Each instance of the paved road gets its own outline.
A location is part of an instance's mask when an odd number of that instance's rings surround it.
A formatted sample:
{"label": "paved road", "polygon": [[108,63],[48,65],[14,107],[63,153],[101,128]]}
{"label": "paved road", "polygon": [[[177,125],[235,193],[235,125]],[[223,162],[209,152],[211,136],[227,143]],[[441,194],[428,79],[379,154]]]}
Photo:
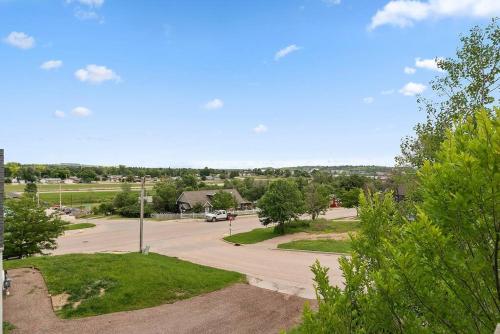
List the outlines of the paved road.
{"label": "paved road", "polygon": [[[280,241],[274,239],[272,244],[235,246],[220,240],[229,233],[228,222],[205,223],[207,222],[183,220],[159,222],[149,221],[145,222],[144,230],[145,234],[144,238],[145,244],[150,246],[150,251],[176,257],[196,263],[243,273],[248,276],[250,284],[272,290],[311,299],[315,298],[310,265],[317,259],[324,265],[330,267],[331,283],[342,286],[342,279],[338,264],[339,255],[317,254],[298,252],[288,252],[275,250],[273,245]],[[116,221],[106,220],[92,220],[97,226],[91,229],[69,231],[58,240],[59,247],[53,254],[133,251],[138,250],[138,222],[131,220]],[[256,216],[240,217],[233,223],[233,233],[248,231],[261,226]],[[336,218],[353,216],[357,213],[352,209],[337,208],[328,211],[326,218]]]}

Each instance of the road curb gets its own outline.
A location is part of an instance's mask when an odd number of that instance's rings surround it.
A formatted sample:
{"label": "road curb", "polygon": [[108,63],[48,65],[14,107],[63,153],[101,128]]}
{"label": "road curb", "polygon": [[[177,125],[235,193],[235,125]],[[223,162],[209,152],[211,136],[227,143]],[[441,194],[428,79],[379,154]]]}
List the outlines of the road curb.
{"label": "road curb", "polygon": [[269,248],[272,250],[282,251],[293,252],[313,253],[328,255],[341,255],[348,256],[350,255],[346,253],[330,252],[316,251],[308,250],[290,249],[280,248]]}
{"label": "road curb", "polygon": [[223,238],[220,239],[220,240],[226,243],[230,244],[234,246],[243,246],[243,244],[238,243],[234,243],[226,240]]}

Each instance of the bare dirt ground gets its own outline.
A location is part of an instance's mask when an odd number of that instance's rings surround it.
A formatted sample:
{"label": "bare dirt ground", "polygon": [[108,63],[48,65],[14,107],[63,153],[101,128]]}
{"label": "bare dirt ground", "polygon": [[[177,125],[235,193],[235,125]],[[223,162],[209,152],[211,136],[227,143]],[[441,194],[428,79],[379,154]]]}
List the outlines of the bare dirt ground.
{"label": "bare dirt ground", "polygon": [[291,328],[300,321],[303,305],[306,300],[295,296],[287,295],[243,284],[236,284],[224,289],[178,302],[135,311],[121,312],[86,318],[71,320],[60,319],[54,314],[46,286],[40,273],[32,269],[17,269],[8,271],[14,282],[10,294],[4,302],[5,319],[17,327],[12,333],[28,333],[32,334],[43,333],[119,334],[136,333],[147,334],[174,333],[277,333],[281,330]]}

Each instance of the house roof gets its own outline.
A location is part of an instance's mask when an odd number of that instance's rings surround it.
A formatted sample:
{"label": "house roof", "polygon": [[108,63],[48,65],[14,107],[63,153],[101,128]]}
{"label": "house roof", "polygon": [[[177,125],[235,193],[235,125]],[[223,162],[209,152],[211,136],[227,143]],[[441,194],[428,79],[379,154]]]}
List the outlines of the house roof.
{"label": "house roof", "polygon": [[[210,202],[211,196],[221,190],[200,190],[196,191],[186,191],[181,194],[178,198],[177,203],[185,203],[189,204],[192,208],[196,203],[201,203],[203,206],[206,202]],[[222,189],[222,191],[227,192],[233,195],[237,201],[238,205],[245,204],[250,202],[244,199],[236,189]]]}

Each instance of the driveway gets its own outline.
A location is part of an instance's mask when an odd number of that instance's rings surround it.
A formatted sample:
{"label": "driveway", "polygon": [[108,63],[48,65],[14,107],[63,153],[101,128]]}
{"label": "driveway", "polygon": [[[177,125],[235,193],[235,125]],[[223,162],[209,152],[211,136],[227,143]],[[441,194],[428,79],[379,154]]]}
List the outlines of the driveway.
{"label": "driveway", "polygon": [[[315,298],[313,286],[313,276],[309,268],[317,258],[323,266],[331,267],[329,273],[332,284],[342,286],[342,278],[338,263],[339,255],[329,254],[317,254],[301,252],[282,252],[258,244],[254,245],[235,246],[220,240],[229,233],[228,221],[211,223],[189,220],[156,222],[147,220],[144,225],[144,244],[150,246],[150,251],[170,256],[175,256],[196,263],[239,272],[247,275],[250,284],[275,291],[310,299]],[[139,251],[139,225],[137,220],[90,220],[98,226],[88,229],[69,231],[58,239],[59,246],[53,254],[134,251]],[[245,232],[255,228],[262,227],[256,216],[239,217],[232,224],[233,233]],[[336,208],[328,211],[325,218],[336,218],[356,216],[355,209]]]}

